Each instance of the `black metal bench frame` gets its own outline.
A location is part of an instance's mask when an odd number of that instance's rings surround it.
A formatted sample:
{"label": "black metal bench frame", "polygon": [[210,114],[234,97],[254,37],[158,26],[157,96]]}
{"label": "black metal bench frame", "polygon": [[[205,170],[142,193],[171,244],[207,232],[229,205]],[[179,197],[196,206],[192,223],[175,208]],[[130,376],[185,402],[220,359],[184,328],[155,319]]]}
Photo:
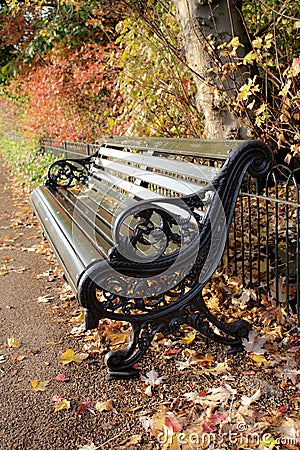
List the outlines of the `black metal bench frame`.
{"label": "black metal bench frame", "polygon": [[[231,153],[218,174],[209,184],[193,194],[180,197],[144,200],[126,208],[118,215],[114,225],[115,244],[110,250],[106,259],[91,260],[78,279],[69,279],[80,303],[84,307],[86,329],[97,328],[100,319],[105,318],[129,322],[132,328],[132,340],[126,348],[110,352],[104,357],[112,378],[138,376],[138,370],[134,368],[149,347],[156,333],[161,333],[165,336],[177,332],[182,324],[188,324],[207,338],[229,346],[231,352],[243,351],[242,340],[249,335],[250,324],[243,319],[227,323],[222,322],[211,313],[203,300],[202,291],[219,264],[228,235],[237,198],[246,172],[257,178],[265,176],[272,164],[272,153],[264,143],[257,141],[244,141]],[[91,170],[102,147],[89,157],[56,161],[50,168],[45,188],[54,194],[53,207],[55,209],[55,196],[59,190],[67,190],[77,185],[86,185],[91,176]],[[124,237],[121,232],[123,225],[133,218],[136,222],[132,234]],[[149,236],[153,237],[151,255],[141,253],[138,246],[149,246]],[[164,249],[174,241],[181,249],[164,255]],[[50,232],[41,214],[37,214],[47,236]],[[197,211],[204,207],[209,208],[209,214],[201,217]],[[34,190],[32,197],[33,206],[37,213],[37,195]],[[159,217],[159,228],[153,219],[154,215]],[[63,256],[59,255],[59,261],[64,269]],[[79,213],[75,221],[85,220]]]}

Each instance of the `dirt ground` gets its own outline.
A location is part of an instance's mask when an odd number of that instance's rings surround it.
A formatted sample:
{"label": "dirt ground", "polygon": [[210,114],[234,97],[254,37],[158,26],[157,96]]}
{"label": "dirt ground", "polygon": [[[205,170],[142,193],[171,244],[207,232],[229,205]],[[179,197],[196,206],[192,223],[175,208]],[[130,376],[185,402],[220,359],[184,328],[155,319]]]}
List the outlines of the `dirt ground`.
{"label": "dirt ground", "polygon": [[[189,332],[178,339],[156,340],[139,366],[144,379],[108,381],[104,360],[105,348],[98,342],[100,333],[83,333],[82,328],[82,314],[71,291],[62,278],[61,273],[34,217],[29,202],[30,189],[19,187],[4,166],[0,163],[0,360],[0,450],[27,450],[158,449],[173,449],[208,448],[212,449],[255,448],[296,449],[300,446],[299,423],[299,343],[296,326],[289,332],[282,325],[283,335],[279,340],[275,331],[273,347],[268,350],[272,357],[258,352],[255,359],[244,353],[228,358],[225,347],[215,344],[211,344]],[[122,341],[122,330],[107,322],[102,329],[115,344]],[[200,438],[204,433],[215,438],[204,443]],[[62,354],[70,357],[69,364],[62,364]],[[286,345],[283,359],[281,346],[284,337]],[[245,431],[251,433],[251,441],[245,437]],[[266,434],[270,437],[267,443],[262,439]]]}

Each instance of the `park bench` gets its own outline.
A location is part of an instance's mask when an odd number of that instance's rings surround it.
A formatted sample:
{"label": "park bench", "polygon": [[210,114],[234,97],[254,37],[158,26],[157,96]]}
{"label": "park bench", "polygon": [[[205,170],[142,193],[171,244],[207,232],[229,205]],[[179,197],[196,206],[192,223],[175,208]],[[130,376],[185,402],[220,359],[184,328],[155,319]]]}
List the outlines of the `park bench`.
{"label": "park bench", "polygon": [[178,332],[181,324],[188,324],[206,337],[229,346],[229,351],[236,352],[243,350],[242,339],[248,336],[251,327],[244,319],[224,322],[213,315],[203,301],[202,291],[220,262],[228,235],[237,198],[246,172],[257,178],[263,177],[272,165],[272,154],[268,146],[259,141],[212,141],[185,139],[112,137],[103,141],[94,153],[84,158],[59,160],[50,166],[46,183],[33,191],[31,198],[32,205],[67,279],[84,309],[86,330],[97,328],[100,319],[105,318],[131,323],[132,339],[126,348],[109,352],[105,358],[111,378],[138,376],[137,363],[145,353],[156,333],[166,336]]}

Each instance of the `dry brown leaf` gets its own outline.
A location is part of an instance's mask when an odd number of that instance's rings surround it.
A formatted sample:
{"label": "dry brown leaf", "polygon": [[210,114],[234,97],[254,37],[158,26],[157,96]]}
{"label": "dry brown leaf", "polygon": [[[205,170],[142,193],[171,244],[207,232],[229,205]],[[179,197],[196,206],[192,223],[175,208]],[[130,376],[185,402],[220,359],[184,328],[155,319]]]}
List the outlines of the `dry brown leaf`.
{"label": "dry brown leaf", "polygon": [[100,412],[105,411],[110,411],[114,409],[113,406],[113,401],[111,398],[110,400],[103,402],[96,402],[95,407],[96,410]]}

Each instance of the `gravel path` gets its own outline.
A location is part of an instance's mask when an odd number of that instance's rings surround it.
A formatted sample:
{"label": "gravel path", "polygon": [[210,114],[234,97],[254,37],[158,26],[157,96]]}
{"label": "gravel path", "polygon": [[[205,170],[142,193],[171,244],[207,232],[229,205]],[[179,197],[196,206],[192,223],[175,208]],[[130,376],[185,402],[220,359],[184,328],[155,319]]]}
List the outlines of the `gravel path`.
{"label": "gravel path", "polygon": [[[0,390],[0,450],[39,450],[120,449],[205,448],[185,444],[170,446],[159,444],[156,436],[147,429],[155,423],[158,430],[161,417],[175,432],[194,423],[203,431],[203,416],[205,412],[210,427],[216,414],[216,405],[210,407],[210,417],[204,408],[200,411],[198,401],[186,403],[184,394],[193,392],[203,396],[212,389],[230,385],[241,395],[251,396],[260,388],[262,398],[256,416],[251,409],[252,424],[264,422],[268,425],[278,408],[288,408],[293,421],[299,420],[299,385],[287,381],[283,387],[282,379],[274,374],[274,370],[263,371],[260,364],[251,362],[245,355],[238,355],[228,361],[224,347],[206,343],[199,338],[184,346],[183,341],[156,340],[140,365],[143,376],[153,369],[166,378],[152,387],[152,396],[146,383],[140,380],[106,381],[107,372],[103,362],[103,346],[97,344],[98,334],[89,333],[85,334],[80,331],[80,311],[73,296],[61,277],[58,267],[42,237],[41,231],[32,214],[28,200],[29,192],[17,186],[5,168],[0,163],[0,314]],[[62,365],[61,356],[68,347],[83,359],[80,365],[75,362]],[[185,360],[198,350],[198,366],[192,365],[186,370],[179,370],[175,360]],[[115,329],[113,324],[106,323],[105,330],[120,339],[120,327]],[[237,448],[231,442],[209,448]],[[56,377],[61,374],[70,380],[58,381]],[[204,344],[206,353],[199,353]],[[232,405],[227,408],[236,411]]]}

